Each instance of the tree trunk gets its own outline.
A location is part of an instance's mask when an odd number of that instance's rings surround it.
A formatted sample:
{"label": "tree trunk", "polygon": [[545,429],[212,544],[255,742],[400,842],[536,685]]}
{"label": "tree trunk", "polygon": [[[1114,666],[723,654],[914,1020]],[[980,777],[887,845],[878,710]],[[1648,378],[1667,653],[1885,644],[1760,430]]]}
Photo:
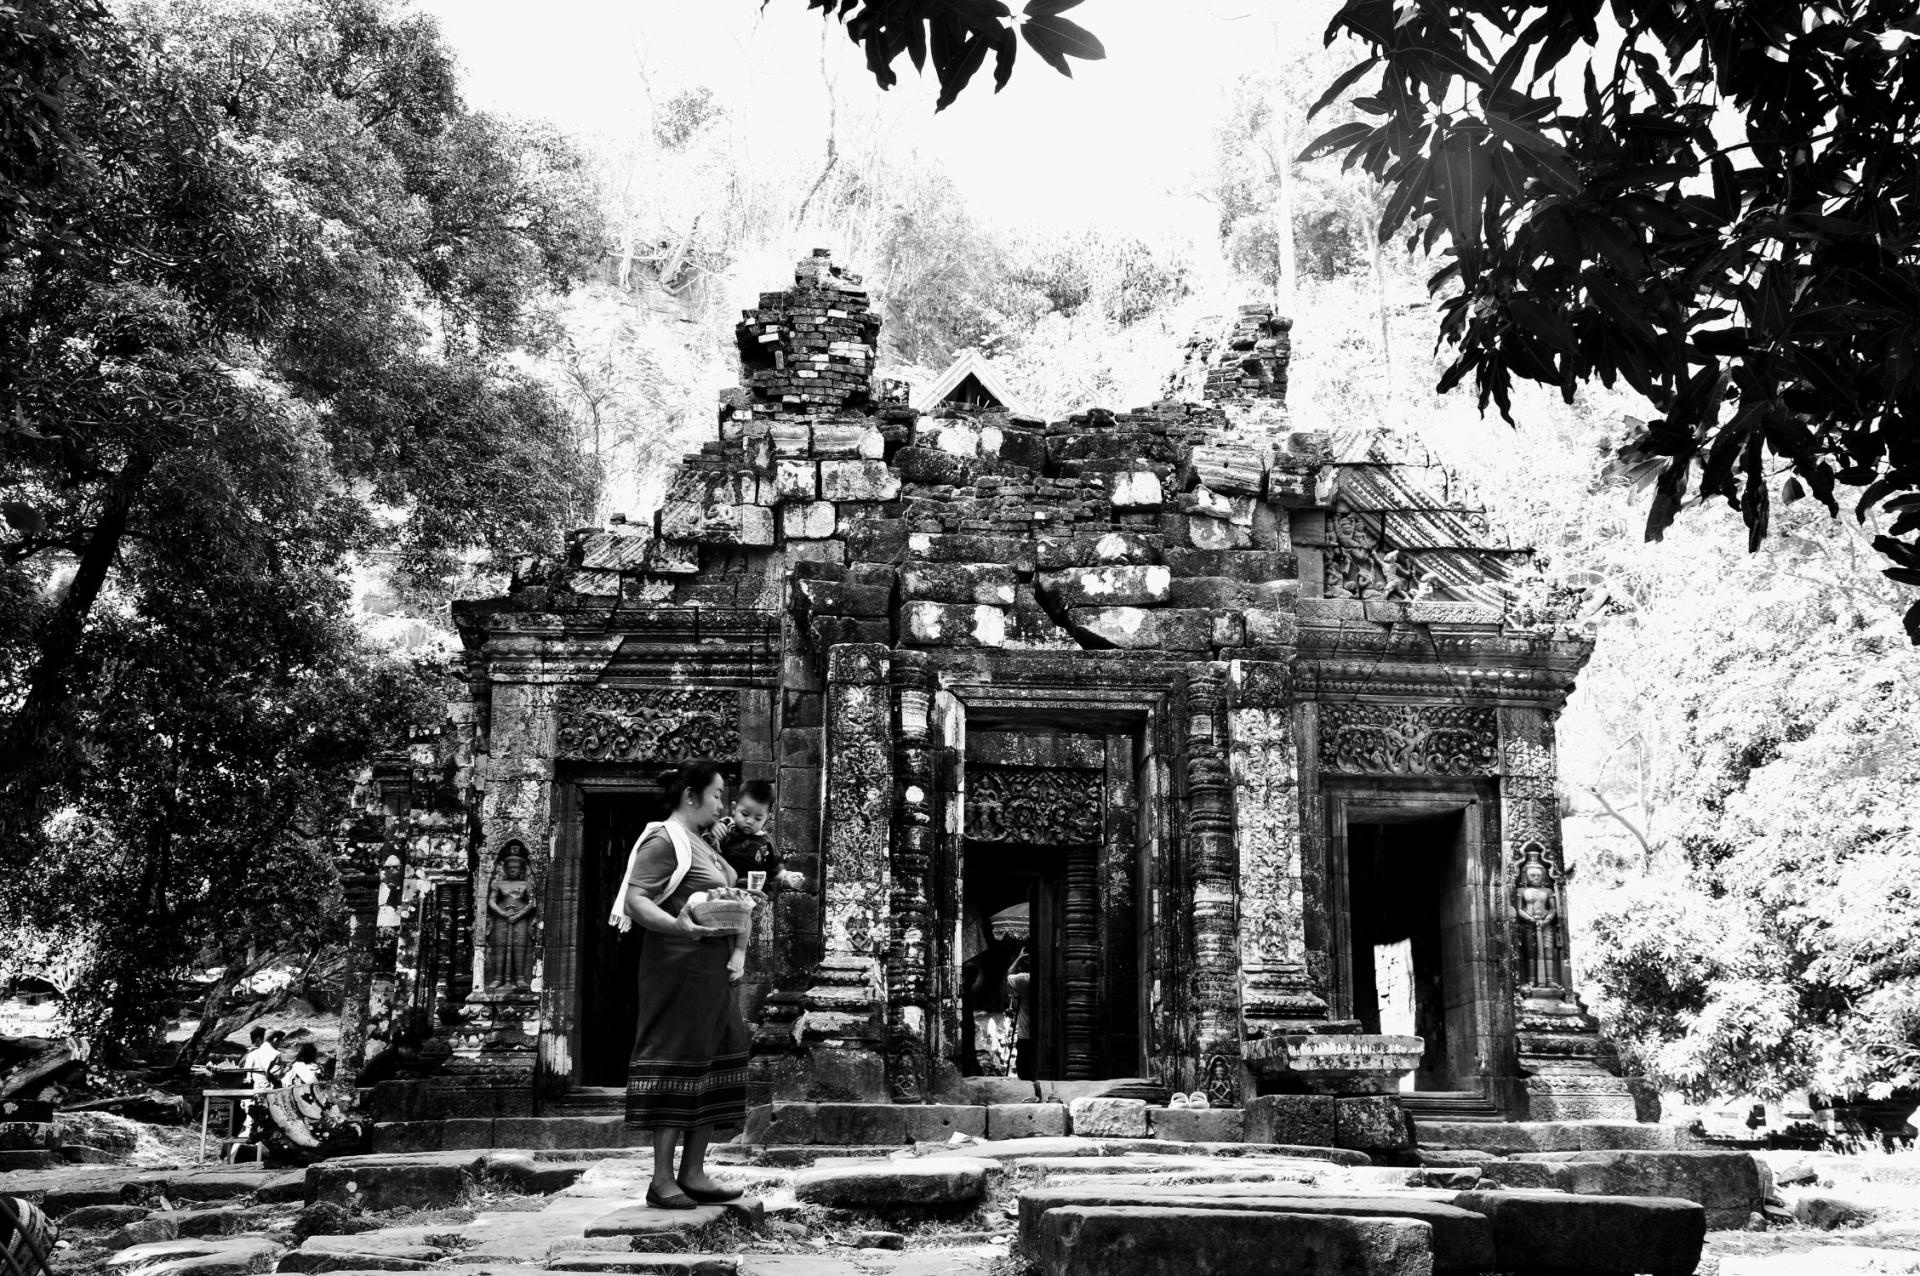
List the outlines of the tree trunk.
{"label": "tree trunk", "polygon": [[16,834],[41,817],[44,789],[62,751],[55,736],[59,708],[69,695],[68,683],[88,618],[114,563],[128,526],[132,506],[154,463],[152,456],[136,451],[107,488],[101,512],[63,599],[41,630],[38,655],[27,680],[28,692],[19,712],[5,730],[0,766],[6,774],[0,790],[0,809]]}
{"label": "tree trunk", "polygon": [[1278,277],[1276,284],[1276,314],[1292,317],[1296,305],[1298,272],[1294,222],[1294,200],[1292,162],[1293,146],[1290,109],[1283,94],[1276,93],[1273,108],[1275,143],[1275,174],[1278,185],[1275,213],[1275,228]]}
{"label": "tree trunk", "polygon": [[1386,282],[1381,240],[1379,234],[1379,221],[1382,211],[1378,188],[1370,188],[1368,194],[1367,227],[1366,240],[1369,246],[1370,267],[1374,289],[1385,385],[1385,409],[1382,414],[1384,420],[1392,420],[1391,406],[1395,391],[1395,373],[1392,351]]}

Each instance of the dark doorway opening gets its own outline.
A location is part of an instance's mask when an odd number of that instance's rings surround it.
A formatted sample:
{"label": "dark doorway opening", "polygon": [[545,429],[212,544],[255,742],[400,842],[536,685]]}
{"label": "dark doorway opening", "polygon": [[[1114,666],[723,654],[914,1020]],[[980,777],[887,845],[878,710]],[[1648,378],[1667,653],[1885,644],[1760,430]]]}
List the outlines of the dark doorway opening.
{"label": "dark doorway opening", "polygon": [[961,881],[965,956],[962,964],[961,1071],[969,1075],[1013,1075],[1027,1080],[1064,1076],[1065,975],[1064,912],[1067,855],[1062,848],[968,842]]}
{"label": "dark doorway opening", "polygon": [[584,794],[580,875],[579,1025],[580,1029],[579,1085],[586,1087],[624,1087],[627,1082],[637,1020],[637,968],[642,932],[636,927],[623,933],[607,922],[632,847],[647,824],[665,817],[664,799],[656,793],[639,792],[589,793]]}
{"label": "dark doorway opening", "polygon": [[1472,872],[1461,811],[1428,816],[1347,823],[1347,860],[1353,1012],[1365,1033],[1414,1034],[1424,1039],[1423,1056],[1412,1082],[1415,1090],[1459,1092],[1477,1089],[1480,1079],[1476,966],[1479,940]]}

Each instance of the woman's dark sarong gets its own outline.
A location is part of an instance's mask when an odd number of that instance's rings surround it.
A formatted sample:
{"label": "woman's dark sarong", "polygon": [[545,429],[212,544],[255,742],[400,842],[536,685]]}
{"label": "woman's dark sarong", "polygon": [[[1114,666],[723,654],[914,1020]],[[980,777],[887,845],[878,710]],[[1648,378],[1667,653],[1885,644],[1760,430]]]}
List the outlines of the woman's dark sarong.
{"label": "woman's dark sarong", "polygon": [[[727,971],[731,937],[696,939],[647,931],[641,933],[637,1032],[627,1087],[626,1122],[633,1127],[684,1129],[701,1125],[737,1126],[744,1123],[749,1039]],[[734,885],[734,873],[719,856],[696,837],[694,861],[684,881],[661,906],[667,913],[679,915],[691,893]],[[632,888],[654,899],[670,877],[676,861],[666,834],[656,834],[643,843],[634,870]]]}

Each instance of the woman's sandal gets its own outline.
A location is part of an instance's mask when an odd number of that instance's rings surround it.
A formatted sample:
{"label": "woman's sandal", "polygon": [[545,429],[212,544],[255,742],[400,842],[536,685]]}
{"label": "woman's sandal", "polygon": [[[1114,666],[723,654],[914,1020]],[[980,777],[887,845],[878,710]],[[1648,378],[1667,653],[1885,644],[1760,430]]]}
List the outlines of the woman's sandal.
{"label": "woman's sandal", "polygon": [[722,1189],[714,1191],[707,1191],[695,1189],[683,1183],[677,1184],[686,1197],[699,1204],[725,1204],[742,1198],[743,1192],[737,1189]]}
{"label": "woman's sandal", "polygon": [[650,1185],[645,1196],[646,1204],[652,1208],[668,1210],[690,1210],[698,1208],[699,1203],[688,1194],[660,1195]]}

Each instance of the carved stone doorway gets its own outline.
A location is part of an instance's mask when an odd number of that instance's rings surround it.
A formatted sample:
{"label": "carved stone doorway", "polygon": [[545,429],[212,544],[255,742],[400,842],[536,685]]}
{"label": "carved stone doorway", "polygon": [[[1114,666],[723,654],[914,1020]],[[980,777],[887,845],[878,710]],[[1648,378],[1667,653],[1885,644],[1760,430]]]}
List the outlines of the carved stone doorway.
{"label": "carved stone doorway", "polygon": [[578,987],[581,1007],[577,1084],[584,1087],[625,1087],[632,1052],[637,1014],[637,968],[642,933],[637,927],[623,933],[607,922],[631,848],[646,825],[662,817],[664,802],[657,794],[588,791],[583,800],[579,900],[581,944],[579,950]]}
{"label": "carved stone doorway", "polygon": [[1487,883],[1497,881],[1498,845],[1489,838],[1480,797],[1460,790],[1393,791],[1382,788],[1334,791],[1329,797],[1336,893],[1335,1013],[1360,1022],[1362,1032],[1410,1032],[1424,1039],[1422,1060],[1410,1082],[1414,1093],[1498,1103],[1493,1077],[1508,1071],[1497,1047],[1508,998]]}
{"label": "carved stone doorway", "polygon": [[1029,1080],[1064,1076],[1066,1012],[1068,994],[1063,930],[1067,855],[1061,848],[983,843],[968,848],[961,887],[962,905],[976,951],[963,968],[962,1048],[965,1056],[982,1075],[1013,1075]]}

